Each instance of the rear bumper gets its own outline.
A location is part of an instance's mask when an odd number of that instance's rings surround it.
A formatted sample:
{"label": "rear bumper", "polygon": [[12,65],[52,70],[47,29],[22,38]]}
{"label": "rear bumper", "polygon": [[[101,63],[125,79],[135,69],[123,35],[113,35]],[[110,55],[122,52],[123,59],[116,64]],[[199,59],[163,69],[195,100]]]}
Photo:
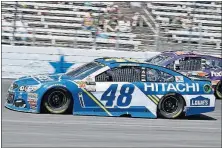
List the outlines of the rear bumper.
{"label": "rear bumper", "polygon": [[211,112],[215,110],[215,107],[187,107],[186,110],[186,116],[195,115],[197,115],[203,113]]}

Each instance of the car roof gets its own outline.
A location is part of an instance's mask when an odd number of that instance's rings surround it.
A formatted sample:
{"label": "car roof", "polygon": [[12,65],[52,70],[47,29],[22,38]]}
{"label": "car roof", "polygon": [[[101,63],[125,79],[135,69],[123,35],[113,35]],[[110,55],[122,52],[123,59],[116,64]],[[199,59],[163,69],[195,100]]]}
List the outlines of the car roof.
{"label": "car roof", "polygon": [[98,62],[102,64],[107,65],[115,63],[135,63],[139,64],[140,62],[138,60],[130,58],[116,57],[105,57],[101,58],[98,58],[93,61]]}
{"label": "car roof", "polygon": [[[110,57],[105,57],[103,58],[99,58],[94,60],[94,62],[97,62],[107,66],[110,66],[112,64],[123,64],[125,67],[125,65],[128,66],[126,65],[135,66],[140,66],[145,65],[150,66],[156,68],[161,68],[159,67],[166,69],[171,70],[167,68],[162,66],[157,65],[144,62],[139,61],[135,59],[130,58],[126,58]],[[172,69],[171,71],[173,71]]]}
{"label": "car roof", "polygon": [[193,51],[164,51],[166,52],[162,52],[162,54],[169,54],[167,55],[171,54],[175,56],[187,56],[185,55],[193,56],[191,55],[196,56],[194,55],[198,56],[210,58],[221,59],[221,57],[217,56],[208,55],[204,54],[200,54]]}

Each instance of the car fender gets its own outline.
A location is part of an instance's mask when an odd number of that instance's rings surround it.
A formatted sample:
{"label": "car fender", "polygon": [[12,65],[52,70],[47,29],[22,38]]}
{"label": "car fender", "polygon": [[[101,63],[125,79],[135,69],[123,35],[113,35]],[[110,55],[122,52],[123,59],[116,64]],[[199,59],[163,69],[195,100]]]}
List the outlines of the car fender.
{"label": "car fender", "polygon": [[60,81],[59,83],[59,81],[47,83],[43,84],[42,86],[38,91],[38,93],[39,97],[38,95],[37,108],[37,112],[40,112],[41,105],[43,97],[47,91],[54,88],[59,88],[57,87],[65,89],[70,92],[71,95],[74,103],[75,100],[73,99],[77,98],[75,96],[77,92],[78,94],[78,87],[73,81],[67,80],[65,81]]}

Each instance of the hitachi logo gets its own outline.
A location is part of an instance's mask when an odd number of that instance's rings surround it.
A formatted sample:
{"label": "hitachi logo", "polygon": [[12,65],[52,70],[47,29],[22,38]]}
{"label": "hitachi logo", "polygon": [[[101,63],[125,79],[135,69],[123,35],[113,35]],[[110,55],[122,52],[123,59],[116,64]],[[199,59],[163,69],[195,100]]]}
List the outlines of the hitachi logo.
{"label": "hitachi logo", "polygon": [[200,88],[199,89],[199,84],[197,83],[190,83],[192,84],[184,83],[179,83],[175,84],[171,83],[144,83],[144,90],[147,91],[154,91],[156,92],[161,91],[165,92],[165,91],[169,92],[172,91],[187,92],[191,92],[189,91],[195,92],[199,92]]}
{"label": "hitachi logo", "polygon": [[211,76],[218,76],[216,77],[221,76],[222,76],[222,71],[218,72],[216,72],[212,71],[211,74]]}

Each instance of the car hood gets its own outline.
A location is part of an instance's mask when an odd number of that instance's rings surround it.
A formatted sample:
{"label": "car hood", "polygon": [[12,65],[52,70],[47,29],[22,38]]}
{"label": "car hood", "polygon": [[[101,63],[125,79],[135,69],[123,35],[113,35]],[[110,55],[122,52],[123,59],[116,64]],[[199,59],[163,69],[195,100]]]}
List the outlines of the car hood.
{"label": "car hood", "polygon": [[[54,81],[58,81],[63,75],[64,74],[56,74],[52,75],[37,75],[27,76],[19,78],[17,80],[16,79],[14,83],[15,83],[20,86],[23,85],[36,85],[45,83]],[[65,78],[66,77],[62,78],[65,79]]]}

